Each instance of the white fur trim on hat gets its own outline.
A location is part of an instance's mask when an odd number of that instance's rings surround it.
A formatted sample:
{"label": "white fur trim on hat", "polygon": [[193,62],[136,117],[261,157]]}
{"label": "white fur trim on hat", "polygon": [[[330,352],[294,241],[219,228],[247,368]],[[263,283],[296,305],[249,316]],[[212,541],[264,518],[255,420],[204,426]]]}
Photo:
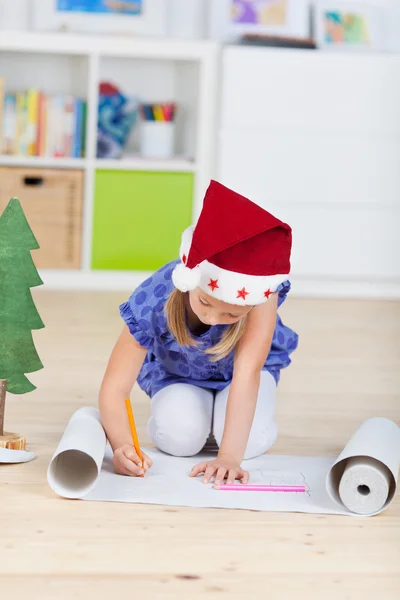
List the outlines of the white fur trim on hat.
{"label": "white fur trim on hat", "polygon": [[204,292],[218,300],[231,304],[243,306],[247,305],[254,306],[266,302],[271,294],[275,292],[279,285],[288,279],[288,274],[278,274],[262,276],[257,276],[238,273],[221,268],[205,260],[192,270],[185,266],[189,256],[193,232],[193,227],[190,227],[183,232],[180,253],[182,262],[173,270],[172,279],[175,287],[181,291],[186,292],[200,287]]}
{"label": "white fur trim on hat", "polygon": [[266,302],[271,294],[275,292],[279,285],[288,279],[288,274],[279,274],[267,276],[255,276],[228,271],[213,264],[207,261],[203,261],[198,268],[201,273],[201,277],[198,286],[209,295],[214,298],[230,304],[254,306]]}
{"label": "white fur trim on hat", "polygon": [[199,268],[191,269],[187,268],[183,263],[177,265],[172,274],[172,280],[176,288],[183,292],[191,291],[195,289],[199,286],[201,277],[201,273]]}

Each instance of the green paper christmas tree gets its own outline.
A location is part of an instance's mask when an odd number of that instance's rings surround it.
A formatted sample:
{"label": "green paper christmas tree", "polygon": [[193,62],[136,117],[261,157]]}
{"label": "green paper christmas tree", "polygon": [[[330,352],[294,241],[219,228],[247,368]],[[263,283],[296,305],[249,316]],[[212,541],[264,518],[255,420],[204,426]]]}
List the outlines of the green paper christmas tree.
{"label": "green paper christmas tree", "polygon": [[44,284],[39,276],[31,256],[31,250],[40,249],[28,223],[21,205],[17,198],[12,198],[0,218],[0,378],[1,382],[0,389],[0,437],[4,434],[3,430],[5,395],[5,389],[14,394],[22,394],[32,391],[35,387],[24,374],[40,370],[43,366],[36,351],[32,336],[32,330],[42,329],[44,325],[38,313],[31,295],[30,288]]}

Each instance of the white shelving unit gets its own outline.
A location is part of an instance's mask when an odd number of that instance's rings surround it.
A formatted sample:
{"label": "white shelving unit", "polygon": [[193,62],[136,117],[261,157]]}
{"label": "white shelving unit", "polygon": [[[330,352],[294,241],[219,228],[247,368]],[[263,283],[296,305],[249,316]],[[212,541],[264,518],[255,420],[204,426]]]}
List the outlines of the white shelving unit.
{"label": "white shelving unit", "polygon": [[[132,282],[145,277],[147,273],[95,271],[91,268],[95,173],[100,169],[120,171],[150,171],[192,173],[194,177],[193,221],[200,212],[202,197],[210,179],[214,176],[217,78],[219,47],[211,41],[187,41],[80,35],[76,34],[2,31],[0,37],[0,77],[4,78],[7,89],[21,91],[33,87],[44,91],[78,94],[87,99],[86,146],[86,157],[79,159],[43,157],[0,156],[0,166],[9,166],[74,169],[82,169],[85,176],[83,222],[82,267],[79,271],[49,270],[40,273],[48,287],[75,287],[94,288],[132,287]],[[128,156],[120,160],[105,160],[96,158],[97,135],[98,91],[100,81],[114,81],[125,93],[137,95],[144,103],[170,98],[177,101],[180,108],[177,119],[177,157],[170,160],[142,160],[137,152],[136,131],[128,143]]]}
{"label": "white shelving unit", "polygon": [[0,166],[31,167],[49,168],[86,169],[88,164],[88,160],[81,158],[61,158],[26,156],[20,156],[0,155]]}
{"label": "white shelving unit", "polygon": [[198,169],[197,163],[181,158],[177,158],[169,160],[155,160],[143,159],[139,158],[128,158],[119,160],[116,165],[116,160],[99,159],[95,161],[95,168],[122,170],[133,170],[160,171],[183,172],[192,172],[196,173]]}
{"label": "white shelving unit", "polygon": [[135,157],[123,158],[119,160],[107,159],[97,159],[93,160],[82,158],[56,158],[50,157],[20,156],[0,155],[0,166],[19,166],[49,168],[81,169],[85,170],[89,168],[116,170],[135,170],[158,171],[185,172],[196,172],[198,169],[197,163],[183,158],[165,159],[143,159],[139,157]]}

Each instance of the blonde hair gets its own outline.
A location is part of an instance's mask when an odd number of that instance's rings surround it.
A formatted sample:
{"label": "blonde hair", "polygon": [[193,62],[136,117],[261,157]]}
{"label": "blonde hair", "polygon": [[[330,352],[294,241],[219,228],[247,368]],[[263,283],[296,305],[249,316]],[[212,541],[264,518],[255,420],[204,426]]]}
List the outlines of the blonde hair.
{"label": "blonde hair", "polygon": [[[185,293],[175,289],[170,295],[166,304],[165,309],[168,325],[170,331],[180,346],[196,347],[198,344],[191,334],[187,326],[186,321]],[[214,346],[206,350],[206,353],[212,355],[212,362],[216,362],[228,356],[236,347],[243,335],[245,329],[247,317],[244,318],[228,327],[220,341]]]}

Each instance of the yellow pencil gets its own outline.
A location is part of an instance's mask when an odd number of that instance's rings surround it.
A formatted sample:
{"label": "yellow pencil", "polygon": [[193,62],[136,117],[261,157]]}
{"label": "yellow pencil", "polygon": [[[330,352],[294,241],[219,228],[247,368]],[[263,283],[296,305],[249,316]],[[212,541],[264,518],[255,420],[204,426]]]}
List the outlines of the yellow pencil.
{"label": "yellow pencil", "polygon": [[142,470],[143,468],[144,470],[143,456],[141,451],[138,437],[131,405],[130,398],[126,398],[125,403],[130,427],[134,446],[135,450],[141,461]]}
{"label": "yellow pencil", "polygon": [[164,119],[164,115],[161,106],[157,105],[155,105],[154,108],[154,114],[156,121],[163,121]]}

